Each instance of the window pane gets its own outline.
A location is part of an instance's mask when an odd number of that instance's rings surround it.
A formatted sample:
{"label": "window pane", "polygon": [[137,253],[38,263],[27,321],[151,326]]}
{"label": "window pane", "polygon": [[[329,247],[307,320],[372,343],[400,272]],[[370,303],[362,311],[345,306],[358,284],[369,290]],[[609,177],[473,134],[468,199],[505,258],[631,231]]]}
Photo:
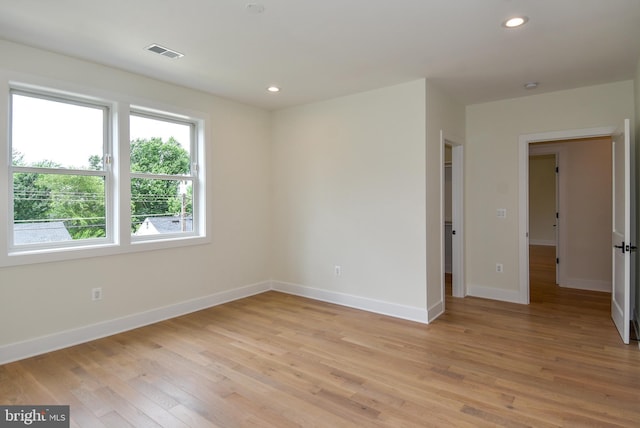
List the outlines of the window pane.
{"label": "window pane", "polygon": [[131,172],[137,172],[159,174],[184,175],[190,174],[191,164],[191,136],[192,124],[178,123],[142,116],[130,115],[131,157]]}
{"label": "window pane", "polygon": [[14,241],[15,245],[34,243],[53,242],[106,237],[105,184],[104,177],[64,174],[13,173]]}
{"label": "window pane", "polygon": [[171,180],[132,178],[131,183],[131,198],[132,216],[131,220],[132,234],[137,236],[146,235],[187,232],[193,231],[193,196],[191,180]]}
{"label": "window pane", "polygon": [[104,139],[104,109],[97,107],[79,105],[13,93],[12,98],[12,160],[14,166],[33,166],[101,170],[102,166]]}

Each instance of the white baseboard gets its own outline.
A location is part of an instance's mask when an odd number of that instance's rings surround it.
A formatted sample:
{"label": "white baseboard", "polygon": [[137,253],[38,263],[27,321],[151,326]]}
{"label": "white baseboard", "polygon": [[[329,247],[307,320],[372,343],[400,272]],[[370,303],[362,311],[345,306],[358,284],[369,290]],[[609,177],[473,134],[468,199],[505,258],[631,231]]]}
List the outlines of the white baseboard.
{"label": "white baseboard", "polygon": [[421,308],[397,304],[368,298],[278,281],[265,281],[243,287],[222,292],[127,316],[28,340],[0,346],[0,365],[72,346],[155,323],[268,291],[273,290],[354,308],[388,316],[404,319],[425,324],[432,321],[445,311],[442,301],[425,310]]}
{"label": "white baseboard", "polygon": [[550,246],[556,246],[556,244],[555,240],[546,240],[530,239],[529,241],[529,245],[533,245]]}
{"label": "white baseboard", "polygon": [[444,302],[445,301],[441,300],[440,301],[433,305],[427,309],[427,314],[428,318],[427,319],[429,324],[430,323],[436,319],[441,315],[443,314],[445,310],[444,306]]}
{"label": "white baseboard", "polygon": [[358,296],[320,289],[285,282],[273,281],[272,286],[273,290],[304,297],[327,302],[389,316],[404,319],[421,323],[428,323],[429,318],[427,312],[421,308],[401,305]]}
{"label": "white baseboard", "polygon": [[558,285],[565,288],[571,288],[585,290],[607,292],[611,293],[612,289],[612,285],[610,281],[589,280],[585,279],[568,278]]}
{"label": "white baseboard", "polygon": [[467,287],[467,296],[477,297],[514,303],[522,303],[519,290],[507,290],[490,287],[469,284]]}
{"label": "white baseboard", "polygon": [[183,315],[271,290],[271,281],[265,281],[239,288],[221,292],[128,316],[57,333],[20,342],[0,346],[0,365],[97,339]]}

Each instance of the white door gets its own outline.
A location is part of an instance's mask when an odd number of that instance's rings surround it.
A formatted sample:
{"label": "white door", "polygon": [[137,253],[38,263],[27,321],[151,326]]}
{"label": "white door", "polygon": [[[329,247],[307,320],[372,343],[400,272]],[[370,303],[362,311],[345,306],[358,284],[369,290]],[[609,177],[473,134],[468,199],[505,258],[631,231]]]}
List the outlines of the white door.
{"label": "white door", "polygon": [[612,173],[613,183],[613,229],[612,233],[613,251],[612,297],[611,314],[614,322],[625,344],[629,344],[630,304],[631,289],[630,291],[631,246],[630,240],[631,236],[631,177],[630,134],[630,121],[626,118],[623,128],[613,136],[613,169]]}

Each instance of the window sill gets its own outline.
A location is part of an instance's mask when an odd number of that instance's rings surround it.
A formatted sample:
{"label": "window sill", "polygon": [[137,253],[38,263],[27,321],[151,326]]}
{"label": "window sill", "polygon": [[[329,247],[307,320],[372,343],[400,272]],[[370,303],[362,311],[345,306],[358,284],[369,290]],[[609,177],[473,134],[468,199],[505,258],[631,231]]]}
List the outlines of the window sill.
{"label": "window sill", "polygon": [[134,241],[126,244],[108,243],[94,244],[53,249],[13,249],[0,258],[0,267],[5,267],[64,261],[123,254],[127,254],[200,245],[211,243],[211,238],[207,236],[181,236],[153,239],[155,240]]}

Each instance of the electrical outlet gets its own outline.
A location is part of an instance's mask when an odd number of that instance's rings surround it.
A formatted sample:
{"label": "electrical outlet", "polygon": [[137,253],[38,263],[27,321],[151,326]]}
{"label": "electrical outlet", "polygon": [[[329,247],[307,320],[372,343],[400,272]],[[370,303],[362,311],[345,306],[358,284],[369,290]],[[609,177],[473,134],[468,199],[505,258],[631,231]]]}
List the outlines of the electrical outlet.
{"label": "electrical outlet", "polygon": [[102,287],[92,288],[92,300],[94,301],[101,300],[102,298]]}
{"label": "electrical outlet", "polygon": [[341,270],[341,266],[339,265],[335,265],[334,268],[334,274],[336,277],[340,277],[342,273]]}
{"label": "electrical outlet", "polygon": [[497,263],[496,266],[496,272],[501,273],[503,273],[503,264],[499,263]]}

